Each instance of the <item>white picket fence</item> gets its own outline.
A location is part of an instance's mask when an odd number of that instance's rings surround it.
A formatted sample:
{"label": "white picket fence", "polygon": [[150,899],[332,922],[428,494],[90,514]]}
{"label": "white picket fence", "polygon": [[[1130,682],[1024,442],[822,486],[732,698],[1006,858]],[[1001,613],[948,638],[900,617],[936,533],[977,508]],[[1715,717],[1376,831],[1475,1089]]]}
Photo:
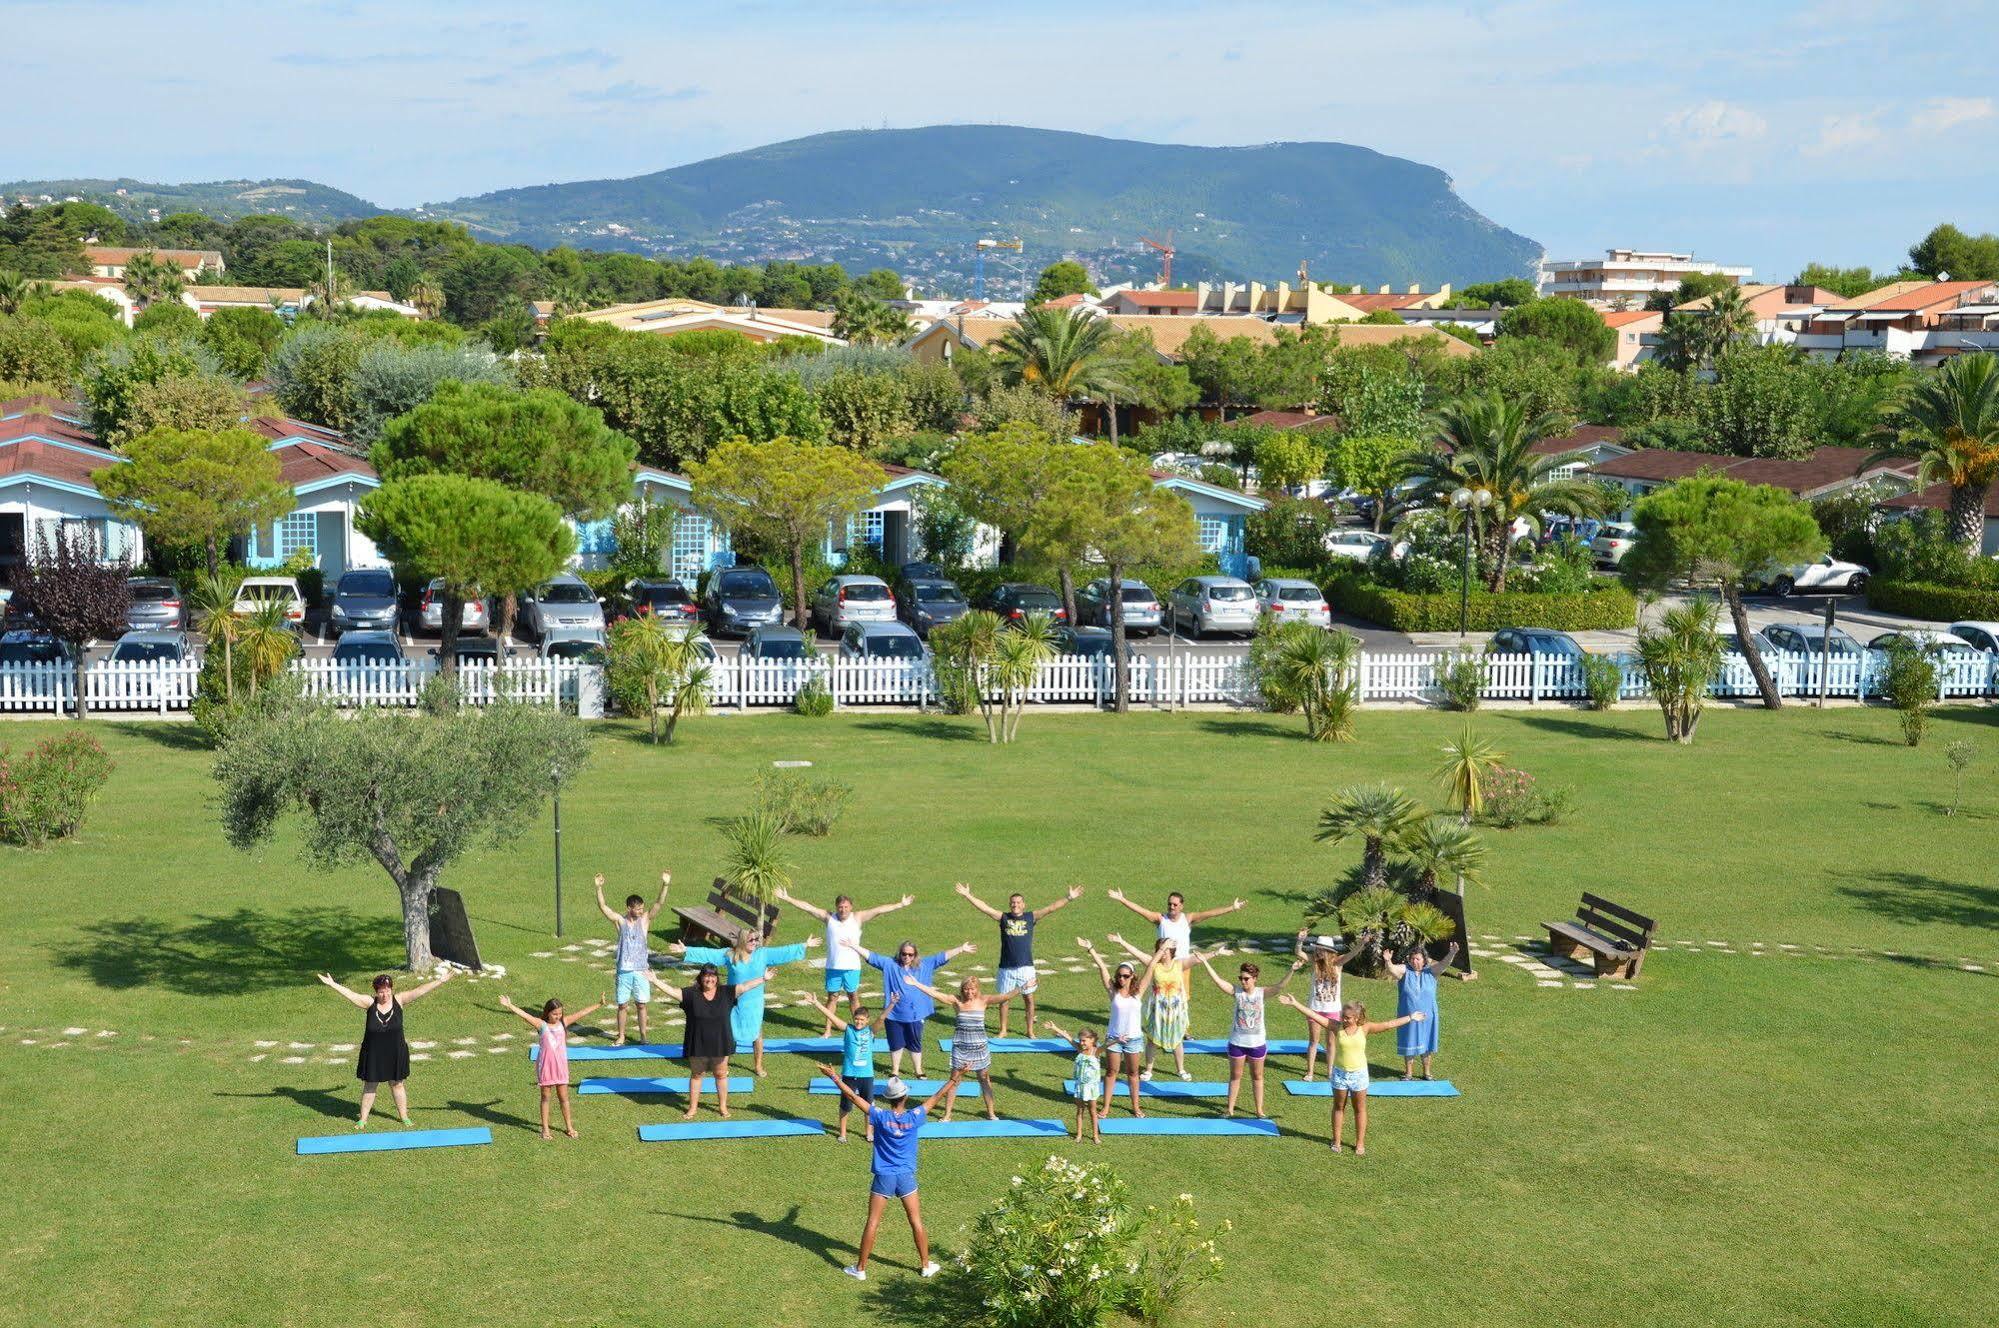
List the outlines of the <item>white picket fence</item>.
{"label": "white picket fence", "polygon": [[[711,705],[724,709],[789,706],[810,679],[821,679],[838,705],[931,707],[941,700],[928,660],[761,660],[735,656],[718,659],[711,668]],[[1257,693],[1243,652],[1189,652],[1135,657],[1129,664],[1132,703],[1160,707],[1206,704],[1256,705]],[[599,713],[604,692],[600,668],[583,660],[529,659],[460,664],[459,684],[467,700],[481,705],[501,696]],[[191,660],[92,664],[85,674],[85,701],[91,712],[165,714],[188,709],[196,692],[199,663]],[[289,665],[310,694],[358,706],[412,707],[439,669],[434,659],[378,664],[302,658]],[[1486,700],[1566,703],[1587,695],[1577,662],[1548,656],[1478,655]],[[1884,661],[1877,655],[1832,657],[1829,670],[1819,655],[1772,654],[1764,661],[1782,694],[1806,698],[1824,695],[1864,699],[1878,694]],[[1360,701],[1441,704],[1440,673],[1457,657],[1450,652],[1363,653],[1356,666]],[[1044,664],[1026,695],[1027,702],[1109,705],[1116,695],[1110,658],[1062,657]],[[75,676],[66,664],[0,664],[0,712],[72,712]],[[1941,663],[1938,694],[1945,699],[1999,695],[1999,655]],[[1729,654],[1710,693],[1718,697],[1751,697],[1757,689],[1746,659]],[[1648,691],[1635,663],[1626,662],[1621,696],[1642,699]]]}

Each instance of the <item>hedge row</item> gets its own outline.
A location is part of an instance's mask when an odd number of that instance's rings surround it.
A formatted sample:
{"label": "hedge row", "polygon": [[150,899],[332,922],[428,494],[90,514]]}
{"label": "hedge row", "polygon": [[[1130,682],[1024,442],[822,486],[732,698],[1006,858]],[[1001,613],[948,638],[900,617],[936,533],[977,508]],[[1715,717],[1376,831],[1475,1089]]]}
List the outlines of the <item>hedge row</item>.
{"label": "hedge row", "polygon": [[[1561,630],[1610,630],[1632,627],[1636,620],[1636,602],[1630,592],[1618,586],[1584,593],[1554,594],[1474,591],[1469,598],[1468,625],[1472,630],[1491,631],[1506,627],[1540,627]],[[1363,576],[1350,572],[1337,575],[1324,587],[1329,602],[1340,611],[1407,633],[1455,631],[1459,626],[1460,598],[1456,593],[1418,594],[1382,587]]]}
{"label": "hedge row", "polygon": [[1944,622],[1964,620],[1979,621],[1999,621],[1999,589],[1952,587],[1925,583],[1870,580],[1867,587],[1869,606],[1888,612],[1919,619]]}

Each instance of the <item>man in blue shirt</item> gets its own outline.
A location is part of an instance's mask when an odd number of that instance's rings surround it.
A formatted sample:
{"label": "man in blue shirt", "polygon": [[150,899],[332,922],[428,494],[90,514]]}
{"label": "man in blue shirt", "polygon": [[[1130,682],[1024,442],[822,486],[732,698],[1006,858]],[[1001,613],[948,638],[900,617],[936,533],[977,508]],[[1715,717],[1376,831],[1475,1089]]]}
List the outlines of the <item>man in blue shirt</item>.
{"label": "man in blue shirt", "polygon": [[926,1231],[922,1223],[917,1188],[918,1133],[929,1111],[959,1084],[955,1075],[919,1106],[909,1106],[907,1088],[899,1078],[891,1077],[881,1091],[888,1105],[871,1105],[845,1083],[831,1065],[818,1064],[819,1072],[838,1084],[844,1097],[854,1106],[866,1110],[873,1132],[870,1203],[855,1263],[842,1270],[849,1276],[863,1281],[885,1207],[890,1198],[901,1199],[921,1263],[920,1276],[930,1278],[941,1269],[930,1257]]}
{"label": "man in blue shirt", "polygon": [[969,942],[946,951],[920,957],[913,942],[903,941],[893,957],[864,951],[865,962],[882,972],[885,1010],[890,997],[897,998],[890,1017],[883,1019],[891,1058],[891,1076],[899,1076],[903,1052],[911,1053],[914,1076],[923,1077],[923,1024],[935,1011],[935,1001],[915,984],[932,985],[935,972],[957,955],[976,953],[977,946]]}

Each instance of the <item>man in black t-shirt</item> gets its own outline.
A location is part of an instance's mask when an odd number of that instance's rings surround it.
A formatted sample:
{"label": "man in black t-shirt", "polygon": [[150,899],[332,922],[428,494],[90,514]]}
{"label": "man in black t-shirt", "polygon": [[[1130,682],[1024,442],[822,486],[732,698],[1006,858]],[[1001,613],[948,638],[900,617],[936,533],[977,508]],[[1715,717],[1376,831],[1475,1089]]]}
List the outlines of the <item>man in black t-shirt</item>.
{"label": "man in black t-shirt", "polygon": [[[1071,886],[1066,895],[1036,911],[1026,910],[1023,896],[1017,893],[1009,896],[1007,910],[1003,913],[977,898],[967,883],[959,882],[953,888],[974,907],[999,923],[1000,945],[997,966],[997,979],[1000,995],[1021,991],[1025,1005],[1026,1037],[1034,1036],[1036,976],[1032,947],[1036,922],[1081,896],[1083,889],[1079,884]],[[1009,1005],[1000,1005],[1001,1022],[996,1037],[1008,1036]]]}

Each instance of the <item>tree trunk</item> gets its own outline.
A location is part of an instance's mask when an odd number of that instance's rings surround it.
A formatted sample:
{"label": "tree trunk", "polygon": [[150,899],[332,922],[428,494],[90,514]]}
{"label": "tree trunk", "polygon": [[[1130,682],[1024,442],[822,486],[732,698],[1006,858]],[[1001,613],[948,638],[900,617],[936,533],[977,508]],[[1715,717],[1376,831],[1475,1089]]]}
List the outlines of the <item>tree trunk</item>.
{"label": "tree trunk", "polygon": [[499,609],[499,619],[495,629],[503,642],[511,639],[518,609],[518,603],[515,594],[509,593],[498,597]]}
{"label": "tree trunk", "polygon": [[400,888],[402,903],[407,966],[411,972],[426,972],[435,966],[435,958],[431,949],[430,922],[428,913],[437,874],[435,867],[408,875]]}
{"label": "tree trunk", "polygon": [[1772,710],[1781,709],[1782,698],[1754,641],[1741,596],[1739,584],[1733,580],[1724,580],[1721,584],[1721,591],[1730,611],[1733,624],[1765,707]]}
{"label": "tree trunk", "polygon": [[1511,523],[1510,519],[1501,525],[1495,517],[1495,529],[1488,534],[1483,542],[1487,545],[1488,554],[1493,560],[1493,571],[1488,580],[1488,589],[1495,594],[1504,592],[1510,552],[1509,543]]}
{"label": "tree trunk", "polygon": [[1987,486],[1966,486],[1954,487],[1951,492],[1949,508],[1949,531],[1951,539],[1975,558],[1981,554],[1985,520],[1983,506]]}
{"label": "tree trunk", "polygon": [[74,656],[74,716],[79,722],[87,717],[86,687],[87,667],[86,643],[77,642],[73,644]]}
{"label": "tree trunk", "polygon": [[1065,561],[1058,569],[1060,593],[1066,622],[1073,626],[1077,624],[1073,577],[1069,567]]}
{"label": "tree trunk", "polygon": [[677,695],[674,701],[669,707],[666,722],[664,728],[664,740],[667,745],[673,745],[676,726],[680,716],[681,706]]}
{"label": "tree trunk", "polygon": [[1111,603],[1111,646],[1113,657],[1115,712],[1121,714],[1128,713],[1130,686],[1128,662],[1126,655],[1126,632],[1121,579],[1122,564],[1111,563],[1108,568]]}
{"label": "tree trunk", "polygon": [[219,574],[219,564],[218,547],[216,537],[211,533],[206,540],[206,571],[209,576],[213,577]]}
{"label": "tree trunk", "polygon": [[1372,528],[1375,533],[1383,533],[1386,511],[1389,504],[1390,491],[1385,489],[1375,495],[1375,504],[1372,523]]}
{"label": "tree trunk", "polygon": [[1106,408],[1107,427],[1109,441],[1113,447],[1118,446],[1118,430],[1117,405],[1115,396],[1107,397]]}
{"label": "tree trunk", "polygon": [[790,558],[795,602],[796,624],[802,632],[810,632],[809,613],[805,595],[805,585],[802,541],[793,541],[790,551]]}
{"label": "tree trunk", "polygon": [[233,707],[233,638],[232,633],[233,625],[224,625],[223,648],[225,664],[225,702]]}
{"label": "tree trunk", "polygon": [[440,615],[440,640],[439,653],[440,675],[455,681],[458,667],[455,645],[461,629],[465,602],[461,592],[448,584],[444,587]]}
{"label": "tree trunk", "polygon": [[1364,841],[1364,847],[1362,868],[1364,886],[1370,888],[1382,887],[1386,882],[1386,867],[1384,846],[1380,840],[1370,837]]}

